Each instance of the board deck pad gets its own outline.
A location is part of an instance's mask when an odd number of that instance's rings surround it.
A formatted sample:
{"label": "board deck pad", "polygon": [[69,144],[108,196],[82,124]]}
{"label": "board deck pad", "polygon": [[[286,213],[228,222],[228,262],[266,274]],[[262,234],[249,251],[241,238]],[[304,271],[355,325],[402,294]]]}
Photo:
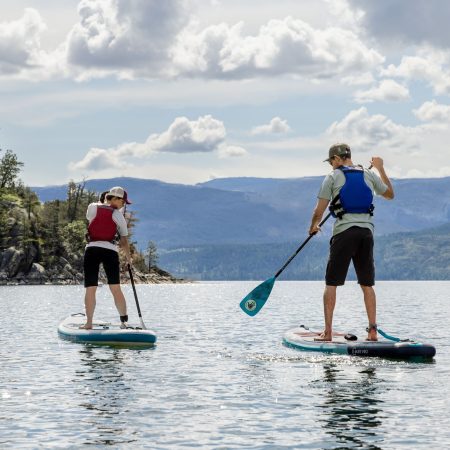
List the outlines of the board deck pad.
{"label": "board deck pad", "polygon": [[157,339],[155,331],[143,329],[136,325],[130,325],[127,329],[122,329],[119,323],[115,323],[98,320],[93,321],[93,328],[88,330],[81,328],[86,322],[86,318],[84,314],[73,314],[62,321],[58,327],[58,334],[63,339],[78,342],[96,344],[142,346],[150,346],[155,344]]}
{"label": "board deck pad", "polygon": [[316,340],[322,332],[300,327],[289,330],[284,334],[283,339],[284,345],[299,350],[352,355],[353,356],[380,357],[398,359],[410,359],[419,358],[430,359],[435,356],[436,350],[434,346],[416,341],[408,340],[397,342],[381,339],[377,341],[369,341],[359,338],[356,340],[346,340],[346,333],[338,332],[333,333],[332,341],[322,341]]}

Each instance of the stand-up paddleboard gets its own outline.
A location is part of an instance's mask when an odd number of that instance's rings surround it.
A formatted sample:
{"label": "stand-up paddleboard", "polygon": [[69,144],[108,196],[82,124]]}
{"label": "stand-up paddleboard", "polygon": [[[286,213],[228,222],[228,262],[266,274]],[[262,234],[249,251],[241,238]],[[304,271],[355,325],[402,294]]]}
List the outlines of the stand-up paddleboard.
{"label": "stand-up paddleboard", "polygon": [[93,325],[93,329],[87,330],[79,327],[85,324],[86,319],[84,314],[74,314],[68,317],[61,322],[58,327],[58,333],[61,338],[76,342],[106,345],[125,346],[151,346],[155,344],[157,339],[156,335],[154,331],[134,326],[130,326],[124,329],[120,328],[120,324],[116,324],[102,321],[94,321]]}
{"label": "stand-up paddleboard", "polygon": [[321,331],[314,331],[302,326],[287,331],[283,337],[283,344],[294,349],[305,351],[314,351],[326,353],[346,354],[346,355],[370,357],[378,357],[398,359],[430,359],[434,357],[436,353],[436,349],[432,345],[410,340],[400,340],[396,341],[388,340],[369,341],[365,340],[360,340],[354,335],[336,332],[333,335],[332,341],[320,341],[314,340],[320,336]]}

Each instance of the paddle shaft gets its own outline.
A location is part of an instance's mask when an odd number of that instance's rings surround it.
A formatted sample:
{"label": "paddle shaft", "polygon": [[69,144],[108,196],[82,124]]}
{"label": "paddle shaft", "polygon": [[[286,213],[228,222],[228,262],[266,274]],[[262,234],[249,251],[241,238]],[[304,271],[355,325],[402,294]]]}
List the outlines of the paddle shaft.
{"label": "paddle shaft", "polygon": [[134,295],[135,300],[138,314],[140,321],[140,322],[142,329],[146,329],[145,325],[143,321],[139,303],[136,290],[133,276],[130,263],[129,265],[128,263],[128,270]]}
{"label": "paddle shaft", "polygon": [[[315,234],[311,234],[299,247],[295,252],[286,262],[275,275],[274,278],[276,279],[285,269],[290,263],[297,255],[306,245],[309,241]],[[331,213],[328,213],[326,217],[320,222],[319,227],[321,227],[328,219],[331,215]]]}

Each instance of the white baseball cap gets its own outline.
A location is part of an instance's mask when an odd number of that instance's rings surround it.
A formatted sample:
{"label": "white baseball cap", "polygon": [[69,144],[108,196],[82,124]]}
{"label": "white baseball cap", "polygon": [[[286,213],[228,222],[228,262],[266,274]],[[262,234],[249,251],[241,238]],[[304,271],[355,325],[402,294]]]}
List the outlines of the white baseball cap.
{"label": "white baseball cap", "polygon": [[118,186],[110,189],[108,193],[107,192],[106,197],[115,197],[122,198],[127,204],[131,204],[132,203],[128,198],[127,193],[122,187]]}

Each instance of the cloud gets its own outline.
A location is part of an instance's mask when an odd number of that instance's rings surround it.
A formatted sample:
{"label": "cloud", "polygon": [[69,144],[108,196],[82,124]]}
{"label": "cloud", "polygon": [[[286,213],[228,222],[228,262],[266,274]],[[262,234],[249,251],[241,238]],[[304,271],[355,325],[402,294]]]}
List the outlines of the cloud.
{"label": "cloud", "polygon": [[18,21],[0,25],[0,70],[5,73],[16,73],[20,70],[36,65],[41,68],[40,78],[49,77],[69,77],[80,81],[111,76],[121,79],[152,79],[189,78],[237,80],[284,75],[298,76],[310,81],[350,76],[355,79],[362,74],[366,74],[380,66],[385,58],[376,50],[366,45],[352,27],[335,25],[331,27],[315,28],[301,19],[290,17],[268,21],[252,34],[245,32],[243,21],[233,24],[221,23],[201,27],[192,14],[187,0],[80,0],[78,7],[79,20],[68,33],[66,39],[54,51],[46,53],[41,50],[39,36],[46,27],[36,10],[27,9],[23,18]]}
{"label": "cloud", "polygon": [[450,29],[448,25],[448,17],[450,17],[450,2],[443,0],[426,1],[422,0],[408,0],[406,5],[405,0],[385,0],[381,1],[365,0],[349,0],[349,5],[356,9],[361,9],[365,12],[360,18],[365,29],[379,40],[389,43],[418,44],[430,44],[437,47],[446,48],[450,46]]}
{"label": "cloud", "polygon": [[116,149],[111,149],[107,150],[98,148],[91,148],[84,158],[82,160],[75,163],[70,163],[68,167],[72,170],[87,170],[94,171],[107,169],[112,168],[118,169],[122,167],[122,161],[120,157],[120,153]]}
{"label": "cloud", "polygon": [[369,72],[359,74],[355,75],[350,75],[346,76],[341,79],[342,84],[350,86],[357,86],[368,85],[373,84],[375,80],[373,75]]}
{"label": "cloud", "polygon": [[279,117],[275,117],[271,119],[269,124],[262,125],[254,127],[251,132],[252,135],[269,134],[280,134],[289,132],[291,129],[288,124],[286,119],[285,121]]}
{"label": "cloud", "polygon": [[434,92],[439,95],[445,94],[450,95],[450,69],[449,65],[450,55],[446,52],[439,52],[429,49],[421,51],[418,56],[404,56],[398,66],[390,65],[381,71],[382,76],[397,77],[412,80],[421,80],[427,82],[432,87]]}
{"label": "cloud", "polygon": [[81,0],[78,7],[80,21],[72,29],[67,40],[67,60],[75,68],[93,70],[92,76],[102,73],[114,73],[120,77],[134,77],[142,75],[155,78],[161,74],[168,62],[168,51],[178,33],[187,23],[189,16],[185,0],[123,0],[119,1],[111,0]]}
{"label": "cloud", "polygon": [[111,168],[121,168],[126,164],[131,164],[132,159],[144,159],[159,153],[171,153],[180,154],[217,152],[221,158],[243,156],[247,153],[245,149],[237,146],[228,146],[226,142],[226,131],[224,123],[207,114],[191,122],[187,117],[177,117],[165,132],[158,134],[151,134],[144,143],[131,142],[122,144],[114,148],[106,149],[92,148],[81,161],[70,164],[70,170],[101,170]]}
{"label": "cloud", "polygon": [[243,22],[230,26],[224,23],[210,26],[202,30],[198,30],[193,26],[187,27],[179,36],[177,45],[173,49],[173,63],[178,76],[242,79],[260,76],[275,76],[281,74],[293,74],[314,79],[329,78],[371,70],[380,65],[384,60],[383,56],[375,50],[366,46],[352,30],[334,27],[316,29],[300,19],[288,17],[283,20],[271,20],[260,28],[256,35],[243,35]]}
{"label": "cloud", "polygon": [[219,148],[219,152],[218,153],[220,158],[229,158],[242,157],[248,155],[248,152],[243,147],[230,145],[232,146],[230,146],[224,145]]}
{"label": "cloud", "polygon": [[354,96],[356,102],[361,103],[368,103],[376,101],[389,102],[393,102],[402,101],[410,98],[409,91],[407,88],[393,80],[389,79],[385,80],[382,80],[377,87],[372,88],[365,91],[357,91]]}
{"label": "cloud", "polygon": [[144,146],[151,152],[166,152],[181,153],[204,152],[212,152],[225,142],[226,132],[223,122],[215,119],[209,115],[201,117],[196,121],[190,121],[185,117],[176,118],[167,131],[159,135],[151,135]]}
{"label": "cloud", "polygon": [[47,28],[38,12],[34,9],[28,7],[20,19],[13,21],[0,23],[0,75],[10,75],[19,74],[26,69],[30,70],[37,66],[41,65],[41,61],[43,54],[40,44],[40,35]]}
{"label": "cloud", "polygon": [[415,140],[418,134],[425,130],[423,126],[414,128],[398,124],[387,117],[381,114],[370,115],[366,107],[362,107],[358,109],[351,111],[340,121],[334,122],[326,131],[326,135],[335,142],[347,142],[352,147],[357,147],[362,151],[368,151],[378,147],[386,147],[393,151],[403,151],[409,148],[417,148],[417,143]]}
{"label": "cloud", "polygon": [[413,112],[418,119],[425,122],[441,122],[448,123],[450,120],[450,105],[437,104],[436,100],[424,102],[418,109],[413,110]]}
{"label": "cloud", "polygon": [[[354,161],[363,161],[367,156],[367,164],[371,155],[380,155],[385,159],[389,174],[394,177],[431,177],[448,176],[450,172],[448,142],[450,138],[450,128],[447,121],[423,123],[416,126],[406,126],[395,122],[382,114],[375,114],[371,115],[365,107],[351,111],[342,119],[333,123],[326,131],[322,137],[329,143],[345,141],[350,145],[354,153]],[[425,106],[422,112],[426,110]]]}

